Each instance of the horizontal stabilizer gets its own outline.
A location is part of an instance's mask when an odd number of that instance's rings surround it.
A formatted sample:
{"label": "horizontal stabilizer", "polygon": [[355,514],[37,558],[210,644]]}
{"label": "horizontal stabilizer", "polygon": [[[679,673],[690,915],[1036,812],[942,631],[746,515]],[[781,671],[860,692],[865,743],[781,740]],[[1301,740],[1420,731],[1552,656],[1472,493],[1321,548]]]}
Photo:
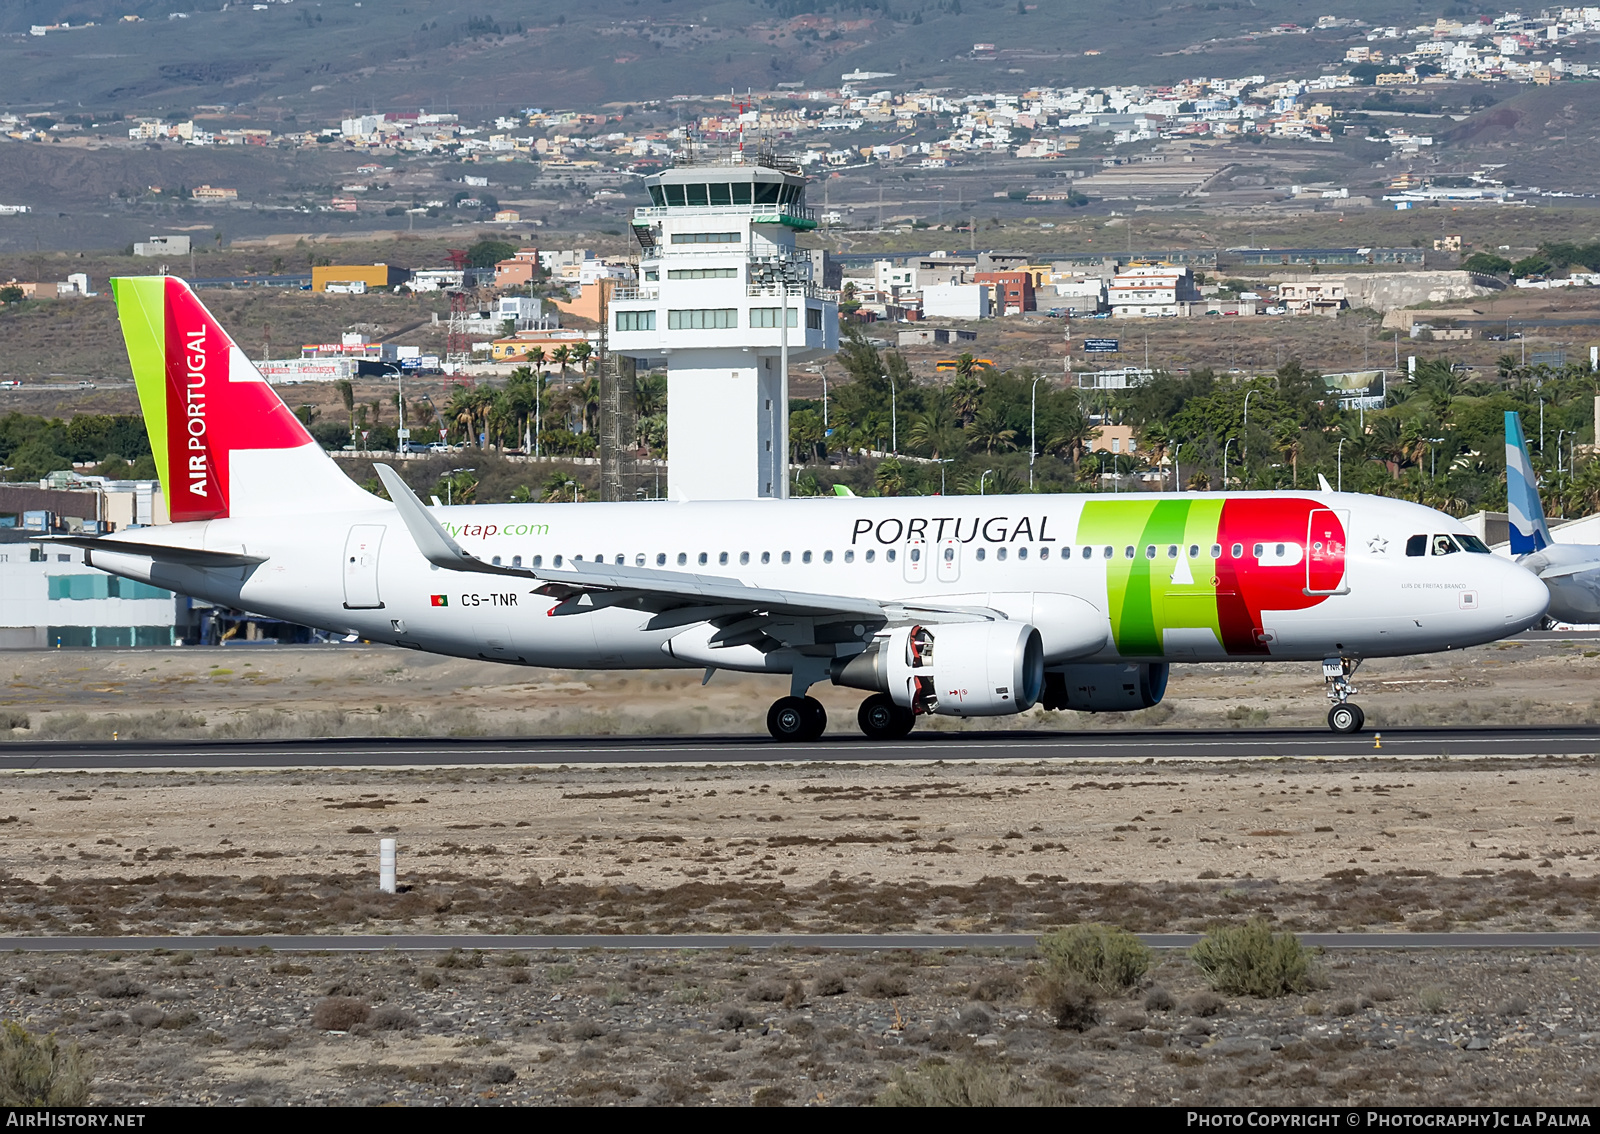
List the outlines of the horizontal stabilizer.
{"label": "horizontal stabilizer", "polygon": [[178,563],[190,566],[211,568],[253,566],[266,562],[268,557],[248,554],[242,546],[238,551],[194,548],[98,537],[65,535],[41,537],[40,542],[48,542],[83,548],[87,551],[146,556],[159,561]]}
{"label": "horizontal stabilizer", "polygon": [[1566,577],[1592,571],[1600,571],[1600,560],[1591,560],[1574,564],[1566,564],[1555,566],[1542,570],[1535,569],[1534,573],[1542,580]]}

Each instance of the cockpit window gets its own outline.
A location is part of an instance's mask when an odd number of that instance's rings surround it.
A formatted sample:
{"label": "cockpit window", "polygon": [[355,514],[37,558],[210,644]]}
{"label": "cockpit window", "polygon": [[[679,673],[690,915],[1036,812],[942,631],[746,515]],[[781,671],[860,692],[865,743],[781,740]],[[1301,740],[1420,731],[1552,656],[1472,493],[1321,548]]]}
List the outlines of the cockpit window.
{"label": "cockpit window", "polygon": [[1457,533],[1454,537],[1464,550],[1470,553],[1485,554],[1492,554],[1487,545],[1478,537],[1474,535],[1465,535]]}
{"label": "cockpit window", "polygon": [[1431,544],[1433,556],[1441,556],[1455,553],[1460,550],[1450,535],[1441,533],[1433,535]]}
{"label": "cockpit window", "polygon": [[1427,536],[1423,534],[1410,536],[1406,544],[1406,556],[1411,557],[1425,556],[1427,549]]}

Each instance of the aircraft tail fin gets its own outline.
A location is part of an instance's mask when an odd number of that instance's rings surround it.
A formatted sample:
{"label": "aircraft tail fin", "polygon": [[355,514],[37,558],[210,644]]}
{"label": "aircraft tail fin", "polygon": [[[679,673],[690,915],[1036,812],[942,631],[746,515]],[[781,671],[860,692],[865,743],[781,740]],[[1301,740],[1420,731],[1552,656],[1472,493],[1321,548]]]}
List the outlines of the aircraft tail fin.
{"label": "aircraft tail fin", "polygon": [[111,283],[141,406],[171,520],[177,522],[365,507],[375,502],[336,466],[183,280],[169,276],[114,278]]}
{"label": "aircraft tail fin", "polygon": [[1514,410],[1505,413],[1507,489],[1511,552],[1520,555],[1542,550],[1553,542],[1542,508],[1535,476],[1519,416]]}

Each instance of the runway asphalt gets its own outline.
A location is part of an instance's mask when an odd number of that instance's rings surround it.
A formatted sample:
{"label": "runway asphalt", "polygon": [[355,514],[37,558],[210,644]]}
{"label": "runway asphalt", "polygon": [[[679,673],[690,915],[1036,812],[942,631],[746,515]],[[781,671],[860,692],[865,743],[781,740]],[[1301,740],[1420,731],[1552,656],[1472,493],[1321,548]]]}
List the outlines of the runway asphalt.
{"label": "runway asphalt", "polygon": [[329,768],[402,768],[811,762],[866,762],[1301,758],[1306,759],[1586,756],[1600,754],[1600,726],[1550,728],[1396,729],[1342,736],[1320,729],[1154,731],[1049,733],[1037,731],[922,732],[894,742],[871,741],[843,729],[812,744],[781,744],[764,737],[422,738],[320,738],[280,741],[0,742],[0,771],[155,770],[255,770]]}
{"label": "runway asphalt", "polygon": [[[634,950],[811,948],[864,951],[918,949],[1026,949],[1034,946],[1036,934],[696,934],[471,935],[277,935],[129,937],[87,936],[0,937],[0,950],[35,952],[189,950],[351,951],[542,950]],[[1484,932],[1390,933],[1310,933],[1298,935],[1304,945],[1326,949],[1521,949],[1600,948],[1600,932]],[[1153,948],[1188,948],[1200,939],[1198,934],[1140,934],[1141,941]]]}

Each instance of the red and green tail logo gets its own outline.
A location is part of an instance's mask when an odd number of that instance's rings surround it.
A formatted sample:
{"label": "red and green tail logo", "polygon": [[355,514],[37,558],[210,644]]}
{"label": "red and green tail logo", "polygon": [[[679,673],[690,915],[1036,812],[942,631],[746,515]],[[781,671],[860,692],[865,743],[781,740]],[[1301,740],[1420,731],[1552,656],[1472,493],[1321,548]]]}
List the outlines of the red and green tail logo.
{"label": "red and green tail logo", "polygon": [[171,520],[177,522],[220,518],[228,516],[230,453],[237,449],[286,449],[313,443],[311,437],[183,281],[174,277],[134,277],[111,280],[130,361]]}

